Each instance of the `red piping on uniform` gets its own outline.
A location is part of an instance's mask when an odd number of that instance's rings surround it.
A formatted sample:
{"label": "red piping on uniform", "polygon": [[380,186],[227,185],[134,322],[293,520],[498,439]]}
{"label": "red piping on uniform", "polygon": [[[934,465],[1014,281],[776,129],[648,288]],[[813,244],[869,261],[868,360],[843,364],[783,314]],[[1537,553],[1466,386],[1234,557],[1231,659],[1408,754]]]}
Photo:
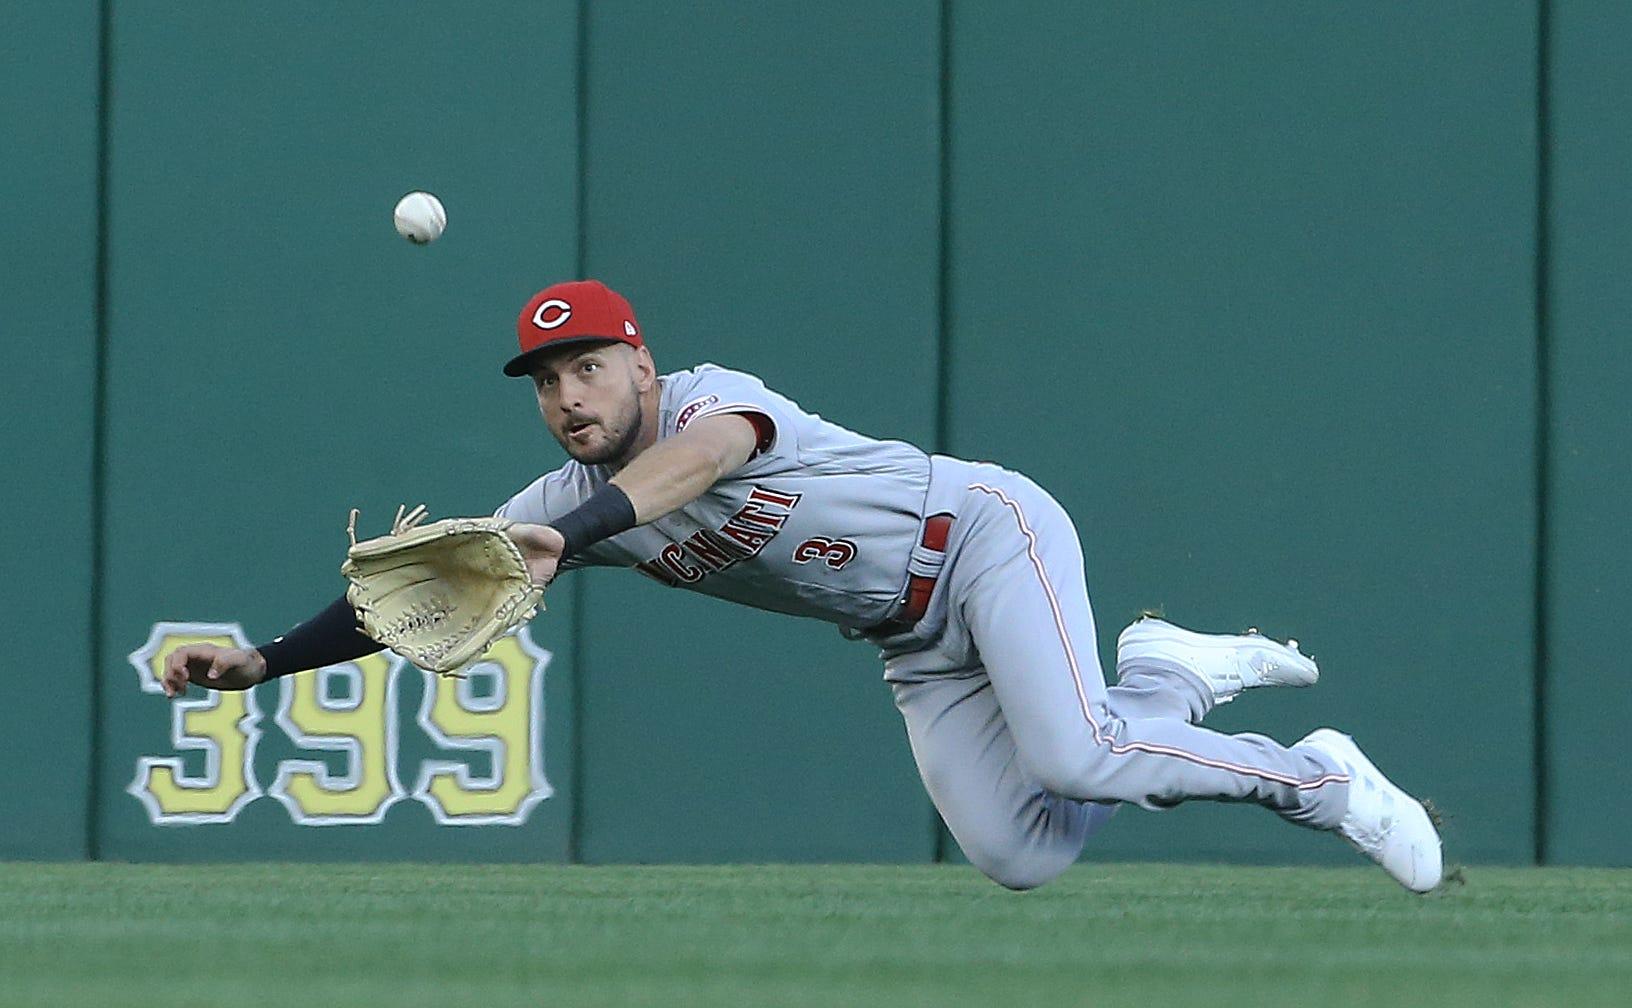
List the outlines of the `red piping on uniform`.
{"label": "red piping on uniform", "polygon": [[1083,714],[1090,727],[1095,744],[1107,747],[1113,754],[1120,755],[1135,751],[1171,756],[1201,765],[1259,778],[1301,790],[1313,789],[1329,783],[1347,783],[1350,778],[1344,774],[1326,774],[1311,781],[1304,781],[1267,770],[1240,766],[1170,747],[1136,741],[1119,744],[1110,740],[1092,714],[1075,653],[1068,636],[1059,603],[1036,549],[1037,541],[1018,503],[1010,499],[999,489],[976,483],[968,487],[994,496],[1014,512],[1020,529],[1027,539],[1027,549],[1034,568],[1043,586],[1068,663]]}

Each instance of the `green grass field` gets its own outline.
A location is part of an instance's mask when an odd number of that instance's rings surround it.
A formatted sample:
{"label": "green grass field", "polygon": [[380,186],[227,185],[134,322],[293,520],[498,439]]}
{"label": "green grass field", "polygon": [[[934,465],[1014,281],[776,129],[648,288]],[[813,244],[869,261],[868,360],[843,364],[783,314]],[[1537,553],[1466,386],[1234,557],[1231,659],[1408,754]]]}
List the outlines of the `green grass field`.
{"label": "green grass field", "polygon": [[1047,888],[1010,894],[960,866],[582,867],[554,866],[0,864],[0,1003],[7,1005],[319,1006],[794,1005],[1208,1005],[1480,1005],[1632,1004],[1632,870],[1490,869],[1469,870],[1466,884],[1420,899],[1398,889],[1375,869],[1281,869],[1147,865],[1082,865]]}

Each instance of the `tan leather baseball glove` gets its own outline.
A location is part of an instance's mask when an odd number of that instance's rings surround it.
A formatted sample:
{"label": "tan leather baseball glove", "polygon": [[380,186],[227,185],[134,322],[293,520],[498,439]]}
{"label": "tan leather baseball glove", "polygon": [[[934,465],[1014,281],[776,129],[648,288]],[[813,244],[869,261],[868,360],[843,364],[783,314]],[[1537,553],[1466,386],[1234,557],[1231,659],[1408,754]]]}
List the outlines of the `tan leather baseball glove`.
{"label": "tan leather baseball glove", "polygon": [[494,640],[542,609],[543,587],[533,583],[520,550],[504,532],[512,523],[504,518],[452,518],[421,525],[426,508],[421,505],[406,513],[399,506],[390,534],[359,542],[354,531],[358,512],[354,509],[347,529],[351,544],[341,570],[350,582],[347,594],[365,634],[423,669],[450,674],[482,655]]}

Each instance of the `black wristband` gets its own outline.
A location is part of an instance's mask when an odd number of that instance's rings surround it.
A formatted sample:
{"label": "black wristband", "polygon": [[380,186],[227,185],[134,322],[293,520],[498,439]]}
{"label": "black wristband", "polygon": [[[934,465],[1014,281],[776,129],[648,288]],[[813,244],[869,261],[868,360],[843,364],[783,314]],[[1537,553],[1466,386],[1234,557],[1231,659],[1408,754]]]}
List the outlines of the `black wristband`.
{"label": "black wristband", "polygon": [[636,518],[634,507],[626,493],[617,485],[608,483],[573,510],[548,524],[561,534],[565,541],[562,559],[568,559],[597,542],[635,526]]}
{"label": "black wristband", "polygon": [[357,625],[355,611],[343,594],[318,614],[270,642],[256,647],[267,663],[266,679],[343,662],[382,650],[383,646],[364,635]]}

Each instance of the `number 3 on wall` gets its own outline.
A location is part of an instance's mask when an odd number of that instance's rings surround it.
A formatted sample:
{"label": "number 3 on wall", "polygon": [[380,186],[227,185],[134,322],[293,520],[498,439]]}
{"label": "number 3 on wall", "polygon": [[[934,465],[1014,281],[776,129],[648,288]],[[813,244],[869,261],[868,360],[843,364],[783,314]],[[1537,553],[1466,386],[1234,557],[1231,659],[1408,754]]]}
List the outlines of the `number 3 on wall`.
{"label": "number 3 on wall", "polygon": [[[210,692],[201,697],[188,697],[171,702],[172,743],[178,751],[205,751],[204,773],[197,775],[186,774],[181,756],[139,758],[135,778],[126,790],[141,801],[155,824],[196,824],[230,822],[242,807],[263,793],[253,776],[252,763],[262,717],[252,691]],[[242,648],[250,646],[237,624],[156,623],[146,644],[129,656],[144,692],[163,694],[162,681],[165,660],[175,649],[195,642]]]}
{"label": "number 3 on wall", "polygon": [[[406,663],[381,653],[281,681],[276,722],[298,747],[344,753],[342,770],[333,774],[327,762],[305,759],[282,760],[269,793],[286,807],[295,822],[306,825],[378,824],[392,805],[408,796],[428,805],[438,823],[450,825],[522,824],[534,806],[553,793],[543,768],[543,673],[551,655],[532,642],[525,630],[501,640],[459,680],[425,674],[424,699],[417,721],[433,742],[447,750],[477,750],[490,756],[491,770],[484,776],[475,775],[470,764],[452,760],[425,760],[411,796],[399,783],[397,680]],[[254,777],[253,762],[262,716],[253,691],[214,693],[172,701],[172,742],[178,751],[201,750],[206,754],[203,774],[186,775],[180,756],[142,756],[128,791],[142,802],[154,824],[171,825],[230,822],[242,807],[264,793]],[[129,656],[145,692],[163,694],[160,680],[165,660],[177,647],[198,642],[247,648],[246,638],[236,624],[160,623],[154,627],[147,643]]]}

